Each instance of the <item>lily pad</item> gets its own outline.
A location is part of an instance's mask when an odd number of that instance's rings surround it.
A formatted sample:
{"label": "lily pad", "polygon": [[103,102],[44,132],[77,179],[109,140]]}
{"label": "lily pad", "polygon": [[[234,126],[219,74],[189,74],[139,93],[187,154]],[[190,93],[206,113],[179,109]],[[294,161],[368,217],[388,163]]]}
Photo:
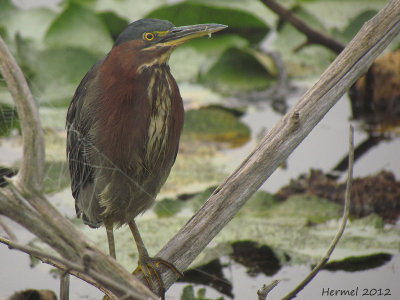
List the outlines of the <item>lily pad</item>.
{"label": "lily pad", "polygon": [[46,34],[45,41],[48,46],[55,47],[74,47],[86,49],[86,50],[96,54],[105,54],[111,49],[113,42],[110,33],[108,29],[100,17],[90,10],[75,3],[70,3],[60,15],[54,20]]}
{"label": "lily pad", "polygon": [[183,133],[183,139],[195,140],[200,139],[206,141],[210,141],[226,143],[230,144],[233,147],[237,147],[242,145],[250,139],[250,129],[229,111],[213,106],[215,107],[206,107],[195,110],[189,110],[185,112],[185,123]]}
{"label": "lily pad", "polygon": [[324,269],[332,271],[342,270],[352,272],[366,270],[379,267],[391,260],[392,255],[387,253],[380,253],[376,254],[362,256],[353,256],[343,259],[344,260],[332,261],[325,265]]}
{"label": "lily pad", "polygon": [[18,32],[22,37],[31,39],[41,44],[47,30],[52,22],[56,17],[57,13],[49,9],[45,8],[34,8],[36,9],[22,10],[15,10],[12,14],[8,15],[3,19],[1,23],[6,24],[8,33],[11,36],[15,36]]}
{"label": "lily pad", "polygon": [[326,28],[331,29],[336,29],[343,30],[349,23],[351,19],[367,10],[373,10],[377,11],[383,8],[387,3],[387,2],[379,0],[350,0],[346,1],[340,0],[332,0],[328,1],[324,0],[318,0],[316,1],[302,1],[302,8],[307,11],[311,14],[315,16]]}
{"label": "lily pad", "polygon": [[230,94],[250,92],[250,91],[267,89],[275,80],[274,76],[261,64],[258,57],[254,56],[254,52],[236,48],[230,48],[222,54],[220,58],[206,73],[201,75],[200,81],[213,88],[225,94]]}
{"label": "lily pad", "polygon": [[275,206],[267,211],[269,216],[280,215],[278,216],[291,217],[306,218],[307,222],[312,223],[321,223],[331,219],[340,217],[343,209],[341,205],[334,203],[326,199],[319,198],[315,196],[299,195],[295,195],[290,197],[279,205]]}
{"label": "lily pad", "polygon": [[171,20],[176,26],[205,23],[218,23],[227,25],[230,27],[223,33],[233,33],[238,34],[244,38],[248,39],[252,43],[256,43],[261,41],[266,36],[269,31],[269,27],[263,20],[252,14],[241,10],[224,7],[208,4],[206,5],[200,2],[192,1],[188,2],[184,2],[172,5],[163,6],[149,13],[146,17]]}
{"label": "lily pad", "polygon": [[343,30],[342,35],[347,42],[348,42],[357,34],[360,29],[364,24],[366,22],[376,15],[377,11],[373,10],[368,10],[361,13],[351,20],[346,28]]}
{"label": "lily pad", "polygon": [[235,47],[238,48],[244,48],[248,47],[249,43],[246,39],[234,34],[225,34],[223,35],[218,33],[210,38],[201,38],[192,40],[177,48],[173,53],[170,60],[170,64],[174,77],[179,81],[189,81],[193,82],[197,80],[201,72],[207,72],[217,61],[221,55],[225,51],[229,48]]}
{"label": "lily pad", "polygon": [[118,36],[129,24],[129,22],[125,19],[110,11],[106,11],[108,12],[102,12],[97,15],[102,19],[103,22],[107,27],[114,41],[115,40],[116,40]]}
{"label": "lily pad", "polygon": [[34,78],[34,90],[41,103],[50,103],[53,105],[59,105],[63,106],[67,105],[72,97],[77,86],[86,73],[91,67],[97,61],[99,57],[85,50],[77,48],[65,47],[64,48],[48,49],[39,52],[36,56],[34,61],[30,62],[30,66],[36,76]]}

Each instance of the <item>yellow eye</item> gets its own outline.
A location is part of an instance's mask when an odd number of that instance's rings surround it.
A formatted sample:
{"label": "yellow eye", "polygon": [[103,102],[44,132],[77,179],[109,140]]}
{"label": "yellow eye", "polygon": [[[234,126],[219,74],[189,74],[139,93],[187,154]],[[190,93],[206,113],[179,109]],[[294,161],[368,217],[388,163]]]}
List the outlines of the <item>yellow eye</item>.
{"label": "yellow eye", "polygon": [[150,33],[144,33],[144,35],[143,35],[145,40],[150,41],[151,41],[155,38],[154,34],[149,32]]}

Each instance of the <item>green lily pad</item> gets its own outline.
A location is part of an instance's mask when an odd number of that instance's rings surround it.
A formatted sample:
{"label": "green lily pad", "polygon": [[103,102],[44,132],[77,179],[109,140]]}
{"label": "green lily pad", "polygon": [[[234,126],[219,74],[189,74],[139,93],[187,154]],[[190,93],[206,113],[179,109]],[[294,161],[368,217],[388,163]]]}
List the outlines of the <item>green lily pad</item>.
{"label": "green lily pad", "polygon": [[92,65],[96,63],[99,57],[85,50],[76,48],[64,47],[65,48],[48,49],[41,51],[37,54],[34,61],[30,62],[30,66],[33,70],[35,75],[34,79],[34,92],[42,103],[50,103],[53,105],[66,106],[72,97],[79,83],[84,76],[90,69]]}
{"label": "green lily pad", "polygon": [[102,19],[103,22],[107,27],[111,36],[112,36],[113,40],[116,40],[118,36],[129,24],[129,22],[125,19],[110,11],[106,11],[108,12],[102,12],[97,15]]}
{"label": "green lily pad", "polygon": [[185,122],[183,132],[183,139],[193,140],[198,139],[206,141],[212,141],[226,143],[230,144],[233,147],[237,147],[242,145],[250,139],[250,129],[230,112],[221,108],[213,106],[214,107],[206,107],[195,110],[187,110],[185,113]]}
{"label": "green lily pad", "polygon": [[[148,0],[139,2],[130,0],[119,0],[115,1],[105,0],[85,0],[85,6],[91,9],[96,12],[106,12],[111,11],[123,18],[130,21],[134,21],[142,18],[151,11],[155,8],[161,5],[165,4],[165,0]],[[80,0],[73,0],[78,2]]]}
{"label": "green lily pad", "polygon": [[54,20],[46,34],[45,41],[48,46],[55,47],[72,47],[81,48],[96,54],[105,54],[111,49],[113,42],[110,33],[108,29],[100,17],[90,10],[75,3],[70,3],[60,15]]}
{"label": "green lily pad", "polygon": [[2,19],[1,23],[6,25],[8,32],[10,36],[15,36],[18,32],[22,37],[31,39],[36,41],[41,44],[47,30],[52,22],[57,16],[56,12],[46,8],[34,8],[36,9],[22,10],[16,10],[12,13],[7,15],[4,19]]}
{"label": "green lily pad", "polygon": [[306,218],[307,222],[314,223],[321,223],[333,218],[339,218],[342,214],[343,206],[328,200],[319,198],[315,196],[299,195],[295,195],[290,197],[279,205],[275,206],[267,211],[270,217],[276,215],[287,217],[297,217]]}
{"label": "green lily pad", "polygon": [[387,253],[379,253],[375,254],[361,256],[354,256],[348,257],[342,260],[332,261],[326,264],[323,269],[333,271],[342,270],[350,272],[353,272],[366,270],[379,267],[391,260],[392,255]]}
{"label": "green lily pad", "polygon": [[260,42],[266,35],[269,31],[269,27],[263,20],[252,14],[241,10],[224,7],[208,4],[206,5],[200,2],[192,1],[188,2],[184,2],[172,5],[163,6],[149,13],[146,17],[171,20],[176,26],[205,23],[218,23],[228,25],[228,29],[224,30],[224,33],[233,33],[238,34],[252,43]]}
{"label": "green lily pad", "polygon": [[170,61],[171,70],[176,80],[193,82],[197,81],[200,73],[205,72],[215,64],[223,52],[232,47],[240,48],[244,48],[248,47],[249,43],[247,40],[237,35],[231,34],[219,35],[218,33],[210,38],[201,38],[192,40],[186,43],[175,50],[172,55]]}
{"label": "green lily pad", "polygon": [[311,45],[304,47],[298,51],[294,51],[306,42],[307,38],[291,25],[286,22],[281,28],[277,37],[271,46],[281,55],[285,63],[285,66],[290,76],[297,78],[309,78],[314,76],[318,76],[326,69],[336,56],[336,53],[333,52],[325,47],[318,45]]}
{"label": "green lily pad", "polygon": [[347,27],[350,21],[358,15],[366,11],[371,10],[377,11],[383,8],[387,3],[386,1],[378,0],[332,0],[328,1],[324,0],[318,0],[316,1],[302,2],[301,7],[308,12],[313,15],[328,29],[339,29],[340,31]]}
{"label": "green lily pad", "polygon": [[266,89],[277,79],[266,69],[264,65],[260,63],[260,57],[255,56],[253,51],[248,51],[236,48],[231,48],[224,52],[217,62],[204,74],[201,74],[200,81],[216,90],[225,94],[245,93],[256,90],[262,90]]}
{"label": "green lily pad", "polygon": [[274,197],[273,195],[264,191],[257,191],[247,202],[239,212],[237,216],[247,216],[264,217],[270,215],[270,211],[273,207],[279,203]]}
{"label": "green lily pad", "polygon": [[369,20],[374,16],[376,15],[377,11],[373,10],[368,10],[361,13],[351,20],[348,25],[342,33],[342,35],[347,42],[349,42],[358,32],[365,22]]}

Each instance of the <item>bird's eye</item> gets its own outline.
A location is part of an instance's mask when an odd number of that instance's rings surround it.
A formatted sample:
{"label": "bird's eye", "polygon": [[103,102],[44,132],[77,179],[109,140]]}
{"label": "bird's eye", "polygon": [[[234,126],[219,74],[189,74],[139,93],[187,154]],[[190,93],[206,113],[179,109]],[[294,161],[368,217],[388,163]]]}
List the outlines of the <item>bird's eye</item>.
{"label": "bird's eye", "polygon": [[144,39],[148,41],[152,41],[155,37],[154,34],[149,32],[150,33],[144,33]]}

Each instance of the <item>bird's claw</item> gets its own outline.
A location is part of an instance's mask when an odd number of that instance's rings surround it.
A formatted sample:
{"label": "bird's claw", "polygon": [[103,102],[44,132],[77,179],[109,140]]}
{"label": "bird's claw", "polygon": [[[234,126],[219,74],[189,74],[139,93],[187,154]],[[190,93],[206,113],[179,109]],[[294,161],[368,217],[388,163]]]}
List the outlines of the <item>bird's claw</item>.
{"label": "bird's claw", "polygon": [[165,298],[165,287],[159,272],[158,269],[161,264],[169,268],[181,278],[183,277],[183,274],[171,263],[165,260],[158,257],[150,258],[152,257],[148,257],[139,259],[138,266],[132,274],[136,275],[141,272],[142,272],[147,284],[150,289],[154,290],[155,285],[153,279],[153,273],[158,284],[160,291],[161,299],[164,300]]}

